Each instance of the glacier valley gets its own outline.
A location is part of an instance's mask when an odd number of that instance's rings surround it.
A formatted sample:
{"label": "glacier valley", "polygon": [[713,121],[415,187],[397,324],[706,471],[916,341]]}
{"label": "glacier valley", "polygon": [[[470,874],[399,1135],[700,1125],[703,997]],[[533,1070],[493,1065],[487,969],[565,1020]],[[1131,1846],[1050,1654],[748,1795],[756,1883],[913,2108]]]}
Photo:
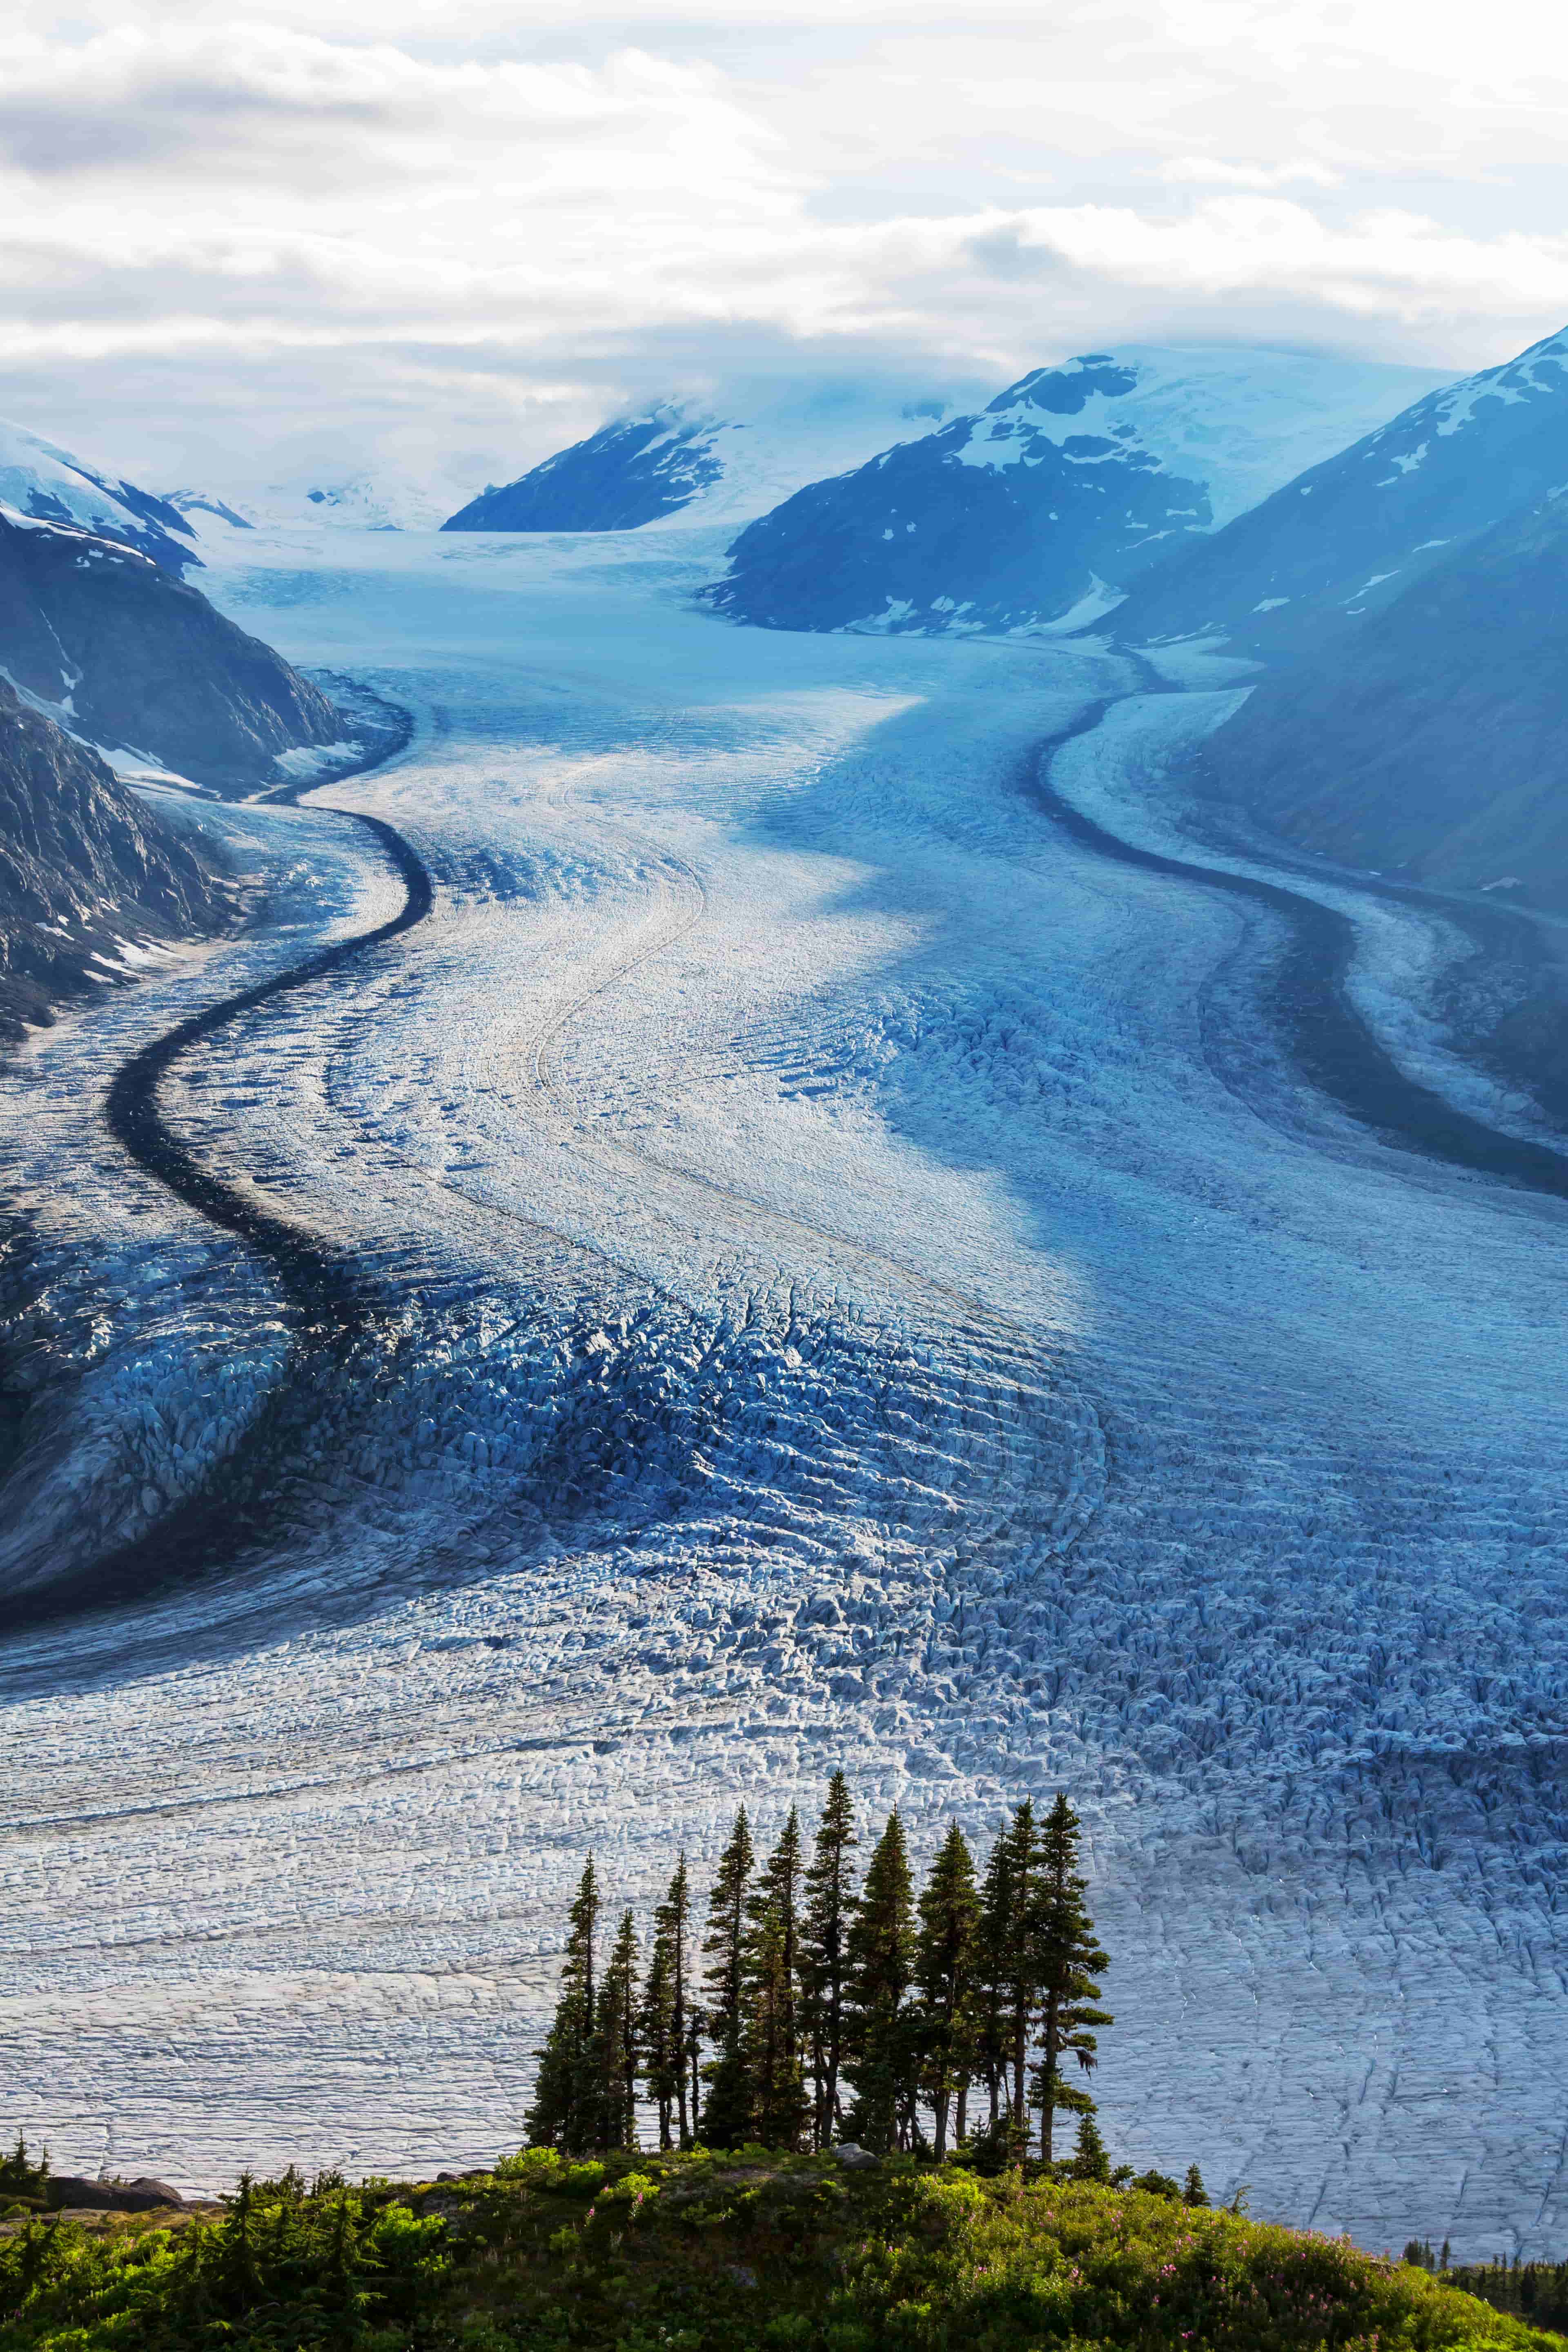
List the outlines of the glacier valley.
{"label": "glacier valley", "polygon": [[[1018,1796],[1065,1787],[1085,1817],[1114,2012],[1097,2086],[1113,2149],[1373,2246],[1447,2234],[1458,2256],[1559,2250],[1568,2221],[1568,2018],[1562,1932],[1568,1739],[1560,1381],[1568,1217],[1562,1187],[1418,1150],[1311,1081],[1279,992],[1289,914],[1173,869],[1223,864],[1341,918],[1354,943],[1344,995],[1389,1066],[1470,1123],[1553,1160],[1536,1115],[1467,1063],[1447,1027],[1447,978],[1472,943],[1437,903],[1205,842],[1181,786],[1184,753],[1235,709],[1243,666],[1172,653],[1161,679],[1100,641],[796,635],[730,626],[697,604],[725,534],[235,534],[203,585],[245,629],[410,713],[407,745],[383,767],[282,803],[158,802],[219,832],[261,909],[247,930],[59,1024],[0,1077],[15,1352],[32,1399],[2,1527],[8,1963],[0,2037],[22,2119],[47,2116],[57,2165],[212,2184],[293,2158],[364,2171],[476,2162],[516,2143],[570,1885],[590,1843],[609,1883],[647,1909],[678,1834],[709,1862],[742,1797],[767,1833],[841,1763],[875,1809],[900,1802],[921,1856],[952,1817],[984,1838]],[[249,993],[168,1064],[162,1122],[251,1224],[214,1223],[120,1149],[102,1118],[114,1075],[179,1022]],[[433,884],[424,919],[267,992],[325,949],[398,920],[407,884],[355,812],[395,827]],[[1107,856],[1097,826],[1154,861]]]}

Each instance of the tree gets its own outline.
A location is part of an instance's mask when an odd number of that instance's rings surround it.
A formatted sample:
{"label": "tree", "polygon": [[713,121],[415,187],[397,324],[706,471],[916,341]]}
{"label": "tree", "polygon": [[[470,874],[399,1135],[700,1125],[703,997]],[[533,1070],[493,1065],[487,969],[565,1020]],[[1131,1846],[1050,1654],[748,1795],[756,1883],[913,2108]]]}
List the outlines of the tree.
{"label": "tree", "polygon": [[1036,2008],[1044,1982],[1046,1967],[1042,1893],[1042,1843],[1031,1800],[1022,1801],[1005,1836],[1008,1848],[1006,1870],[1008,1912],[1005,1939],[1006,1972],[1005,1978],[1011,2118],[1021,2152],[1026,2131],[1026,2068]]}
{"label": "tree", "polygon": [[921,1998],[919,2026],[921,2087],[935,2116],[934,2154],[939,2162],[946,2153],[949,2116],[957,2100],[956,2138],[965,2136],[967,2094],[975,2062],[974,2001],[979,1909],[972,1853],[961,1829],[955,1823],[942,1847],[920,1899],[915,1977]]}
{"label": "tree", "polygon": [[671,2131],[672,2110],[678,2118],[679,2144],[683,2149],[690,2145],[687,2088],[687,2054],[689,2033],[689,1900],[685,1856],[682,1853],[664,1902],[654,1911],[655,1934],[638,2022],[641,2070],[647,2092],[658,2109],[660,2149],[668,2149],[676,2143]]}
{"label": "tree", "polygon": [[743,2047],[754,2136],[767,2147],[795,2151],[799,2147],[807,2119],[798,2036],[799,1898],[803,1863],[798,1813],[793,1807],[778,1844],[763,1869],[760,1889],[748,1905],[749,1926],[745,1955],[745,2021]]}
{"label": "tree", "polygon": [[703,2071],[709,2088],[702,2120],[702,2136],[710,2145],[722,2147],[740,2146],[752,2135],[752,2107],[744,2047],[745,1949],[749,1895],[754,1857],[745,1807],[739,1810],[730,1841],[721,1854],[710,1900],[709,1933],[703,1948],[709,1960],[705,2020],[709,2039],[716,2047],[716,2055]]}
{"label": "tree", "polygon": [[1188,2168],[1182,2200],[1185,2206],[1194,2209],[1207,2209],[1211,2201],[1205,2189],[1198,2164],[1194,2163]]}
{"label": "tree", "polygon": [[844,2025],[848,1935],[857,1907],[852,1855],[858,1843],[855,1829],[853,1805],[845,1774],[839,1769],[832,1775],[805,1879],[799,1968],[804,1995],[804,2021],[809,2047],[813,2091],[813,2141],[819,2149],[831,2145],[839,2124],[839,2081],[844,2054]]}
{"label": "tree", "polygon": [[540,2062],[533,2101],[524,2119],[529,2143],[578,2154],[593,2145],[597,2117],[595,2110],[592,2047],[596,2020],[595,1944],[601,1901],[593,1858],[590,1853],[571,1907],[559,1998],[544,2047],[534,2053]]}
{"label": "tree", "polygon": [[1071,2173],[1077,2179],[1104,2184],[1110,2180],[1111,2169],[1108,2155],[1091,2111],[1080,2112],[1075,2153],[1071,2162]]}
{"label": "tree", "polygon": [[908,2145],[913,2130],[915,2078],[913,2037],[903,2003],[912,1978],[915,1952],[913,1893],[900,1816],[895,1808],[872,1854],[858,1906],[848,1931],[847,1987],[850,2048],[847,2068],[858,2094],[852,2126],[864,2146],[883,2152]]}
{"label": "tree", "polygon": [[1011,1841],[1005,1832],[995,1838],[987,1863],[981,1891],[975,1956],[975,2016],[976,2058],[986,2083],[989,2101],[988,2138],[995,2144],[1001,2126],[1001,2095],[1005,2077],[1008,2047],[1006,2005],[1011,1967],[1011,1948],[1015,1928]]}
{"label": "tree", "polygon": [[1034,2081],[1035,2099],[1041,2111],[1041,2157],[1051,2161],[1054,2121],[1058,2110],[1092,2116],[1094,2104],[1085,2087],[1064,2078],[1062,2061],[1074,2057],[1082,2074],[1093,2072],[1098,2043],[1092,2028],[1111,2023],[1112,2016],[1097,2006],[1101,1995],[1096,1979],[1110,1963],[1099,1945],[1086,1904],[1087,1882],[1078,1870],[1080,1824],[1065,1794],[1058,1793],[1041,1839],[1037,1935],[1043,2009],[1040,2023],[1042,2055]]}
{"label": "tree", "polygon": [[624,1914],[604,1979],[598,2000],[592,2046],[593,2106],[596,2120],[588,2144],[600,2148],[636,2147],[637,2016],[637,1941],[633,1915],[628,1908]]}

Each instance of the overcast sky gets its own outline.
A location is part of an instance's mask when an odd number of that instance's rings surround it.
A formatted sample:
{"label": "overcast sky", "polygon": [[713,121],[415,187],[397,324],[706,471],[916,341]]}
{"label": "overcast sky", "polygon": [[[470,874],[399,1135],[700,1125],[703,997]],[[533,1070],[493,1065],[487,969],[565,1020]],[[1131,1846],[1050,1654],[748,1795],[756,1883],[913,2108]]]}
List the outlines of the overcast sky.
{"label": "overcast sky", "polygon": [[933,6],[921,0],[693,0],[682,14],[644,0],[605,12],[560,1],[261,0],[245,16],[197,0],[53,10],[13,4],[0,36],[0,409],[160,484],[251,479],[269,465],[324,464],[374,451],[417,467],[440,452],[458,477],[505,478],[627,401],[670,388],[799,374],[1003,383],[1030,364],[1121,341],[1259,341],[1466,368],[1495,362],[1568,320],[1568,20],[1561,7],[1486,9],[1446,0],[1006,0]]}

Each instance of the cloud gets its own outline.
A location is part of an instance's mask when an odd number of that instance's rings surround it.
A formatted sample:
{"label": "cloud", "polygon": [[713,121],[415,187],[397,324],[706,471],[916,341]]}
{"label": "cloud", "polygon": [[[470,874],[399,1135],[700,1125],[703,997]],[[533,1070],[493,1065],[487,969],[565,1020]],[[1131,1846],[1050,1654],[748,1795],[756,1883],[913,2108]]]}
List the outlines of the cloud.
{"label": "cloud", "polygon": [[945,2],[864,0],[851,21],[825,0],[706,0],[677,19],[646,0],[592,13],[472,0],[458,37],[428,0],[268,0],[242,21],[209,0],[91,0],[84,25],[25,8],[0,35],[0,399],[59,432],[91,415],[129,467],[139,452],[300,432],[462,434],[500,470],[680,373],[888,371],[907,381],[1005,376],[1069,349],[1135,336],[1289,339],[1463,364],[1498,357],[1568,317],[1568,245],[1558,230],[1557,115],[1568,54],[1555,34],[1530,56],[1505,23],[1485,42],[1457,9],[1361,11],[1282,0],[1072,0],[1050,16],[1001,0],[958,26]]}

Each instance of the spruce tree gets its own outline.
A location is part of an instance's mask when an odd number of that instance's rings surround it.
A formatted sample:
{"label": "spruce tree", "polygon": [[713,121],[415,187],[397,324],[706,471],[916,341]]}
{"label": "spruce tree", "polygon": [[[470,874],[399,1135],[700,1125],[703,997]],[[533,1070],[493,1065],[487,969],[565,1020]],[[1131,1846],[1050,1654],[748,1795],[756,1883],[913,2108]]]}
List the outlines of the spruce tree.
{"label": "spruce tree", "polygon": [[751,2136],[752,2121],[744,2040],[745,1951],[749,1896],[754,1856],[744,1805],[739,1810],[730,1841],[721,1854],[710,1900],[709,1933],[703,1948],[710,1963],[706,1977],[705,2026],[716,2054],[703,2071],[709,2088],[702,2118],[702,2136],[710,2145],[721,2147],[739,2147]]}
{"label": "spruce tree", "polygon": [[597,2119],[593,2082],[592,2047],[596,2021],[596,1998],[595,1950],[600,1900],[594,1860],[590,1853],[569,1914],[569,1927],[557,2005],[544,2047],[534,2053],[540,2063],[533,2100],[524,2118],[528,2143],[578,2153],[592,2146]]}
{"label": "spruce tree", "polygon": [[1062,2061],[1074,2057],[1082,2074],[1093,2072],[1098,2043],[1092,2028],[1111,2023],[1114,2019],[1097,2005],[1101,1996],[1097,1978],[1110,1963],[1097,1940],[1086,1902],[1087,1882],[1078,1870],[1080,1824],[1065,1794],[1058,1793],[1041,1838],[1037,1916],[1041,2003],[1040,2027],[1041,2058],[1034,2078],[1035,2101],[1041,2110],[1041,2157],[1047,2163],[1052,2158],[1054,2118],[1058,2110],[1091,2116],[1095,2105],[1086,2088],[1065,2078]]}
{"label": "spruce tree", "polygon": [[1207,2209],[1210,2204],[1210,2199],[1204,2183],[1200,2168],[1194,2161],[1188,2168],[1181,2200],[1185,2206],[1194,2209]]}
{"label": "spruce tree", "polygon": [[921,1996],[919,2025],[921,2087],[935,2116],[934,2155],[939,2162],[946,2154],[950,2115],[957,2101],[956,2138],[965,2137],[967,2093],[974,2067],[976,1964],[979,1909],[972,1853],[961,1829],[954,1823],[938,1855],[920,1900],[915,1975]]}
{"label": "spruce tree", "polygon": [[596,2116],[590,2144],[602,2149],[636,2147],[637,2013],[637,1942],[633,1915],[625,1911],[599,1993],[592,2048],[593,2103]]}
{"label": "spruce tree", "polygon": [[915,1948],[913,1892],[900,1817],[895,1809],[872,1854],[847,1940],[848,2074],[858,2094],[851,2126],[860,2143],[881,2153],[906,2146],[912,2135],[916,2071],[912,2021],[903,2007],[913,1972]]}
{"label": "spruce tree", "polygon": [[848,1932],[857,1908],[853,1858],[858,1842],[854,1824],[853,1804],[845,1774],[839,1769],[832,1775],[805,1883],[805,1901],[802,1924],[800,1962],[805,2025],[811,2063],[813,2143],[819,2149],[831,2146],[839,2126],[839,2084],[844,2055],[844,2032]]}
{"label": "spruce tree", "polygon": [[1109,2183],[1111,2176],[1110,2159],[1091,2111],[1082,2111],[1079,2117],[1075,2153],[1071,2161],[1072,2176],[1078,2179],[1102,2184]]}
{"label": "spruce tree", "polygon": [[759,1890],[748,1905],[748,1931],[745,1956],[745,2017],[743,2046],[754,2136],[765,2146],[795,2152],[799,2147],[807,2120],[798,2037],[799,1903],[803,1862],[798,1813],[793,1807],[779,1843],[764,1867]]}
{"label": "spruce tree", "polygon": [[[660,2149],[690,2146],[687,2089],[687,2048],[689,2032],[689,1901],[685,1857],[682,1853],[664,1902],[656,1908],[654,1938],[638,2022],[641,2069],[647,2094],[658,2110]],[[671,2131],[672,2113],[678,2117],[679,2142]]]}

